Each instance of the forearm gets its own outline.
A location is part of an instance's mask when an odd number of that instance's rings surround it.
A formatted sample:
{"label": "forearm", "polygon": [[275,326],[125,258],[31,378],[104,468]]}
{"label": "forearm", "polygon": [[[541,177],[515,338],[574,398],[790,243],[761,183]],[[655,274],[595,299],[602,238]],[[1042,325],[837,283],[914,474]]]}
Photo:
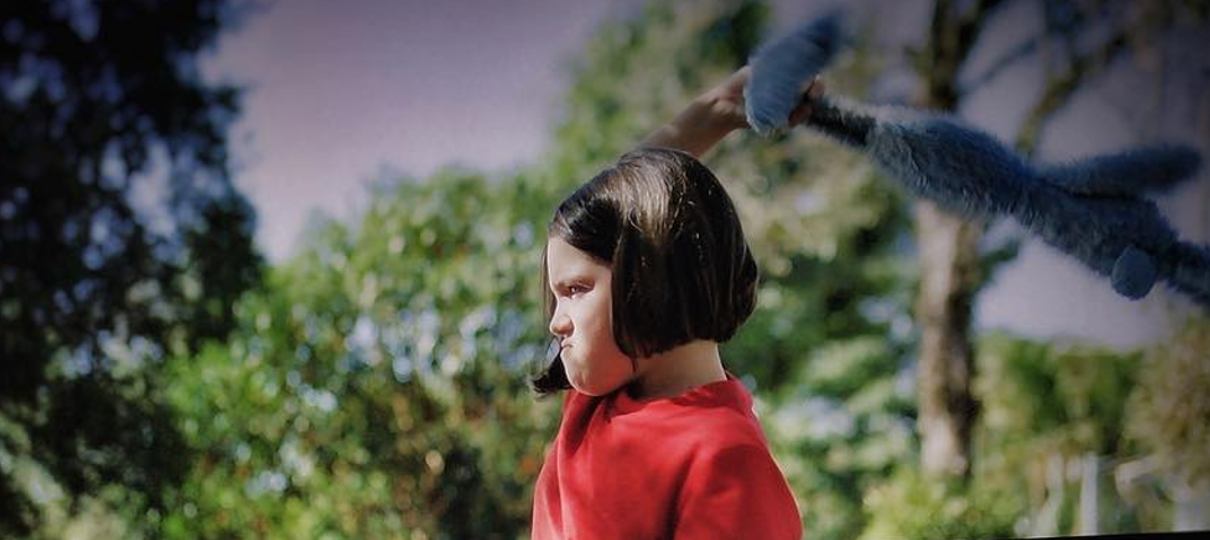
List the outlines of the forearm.
{"label": "forearm", "polygon": [[648,135],[639,143],[639,147],[665,147],[681,150],[699,158],[712,148],[732,131],[742,128],[746,125],[719,113],[720,106],[718,92],[710,91],[696,98],[674,118]]}

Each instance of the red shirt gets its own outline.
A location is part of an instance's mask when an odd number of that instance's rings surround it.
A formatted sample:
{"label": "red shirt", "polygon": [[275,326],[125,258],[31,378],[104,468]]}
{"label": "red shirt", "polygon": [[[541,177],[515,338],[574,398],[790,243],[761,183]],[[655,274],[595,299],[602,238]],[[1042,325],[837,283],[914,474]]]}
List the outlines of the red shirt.
{"label": "red shirt", "polygon": [[773,540],[802,538],[802,526],[797,504],[772,456],[752,407],[752,399],[741,383],[729,374],[727,380],[699,387],[673,398],[637,402],[623,390],[601,397],[591,397],[569,389],[560,429],[537,480],[534,498],[532,540],[759,538]]}

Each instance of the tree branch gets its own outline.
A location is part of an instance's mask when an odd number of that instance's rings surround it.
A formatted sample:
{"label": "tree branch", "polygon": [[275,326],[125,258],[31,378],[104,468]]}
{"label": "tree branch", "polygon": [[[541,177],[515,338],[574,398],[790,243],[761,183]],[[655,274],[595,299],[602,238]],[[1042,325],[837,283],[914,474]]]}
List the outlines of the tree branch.
{"label": "tree branch", "polygon": [[965,61],[974,47],[974,43],[982,31],[983,27],[988,20],[990,13],[1003,4],[1005,0],[980,0],[972,10],[962,17],[958,24],[955,57],[957,65],[962,65]]}
{"label": "tree branch", "polygon": [[991,13],[1005,3],[1007,0],[981,0],[971,9],[960,15],[952,14],[953,4],[945,0],[938,0],[934,6],[929,46],[931,63],[925,77],[929,84],[929,96],[937,102],[930,105],[947,110],[952,109],[961,98],[957,89],[958,72],[967,60]]}
{"label": "tree branch", "polygon": [[994,79],[1016,62],[1036,52],[1041,44],[1042,36],[1023,42],[1002,56],[991,66],[980,75],[960,89],[960,94],[964,95],[975,91]]}
{"label": "tree branch", "polygon": [[1067,71],[1052,79],[1038,100],[1030,110],[1016,138],[1015,145],[1019,150],[1028,155],[1036,149],[1039,135],[1045,124],[1054,113],[1067,103],[1085,80],[1098,74],[1111,64],[1114,59],[1125,50],[1128,43],[1127,30],[1122,30],[1105,41],[1101,47],[1087,54],[1076,57],[1070,64]]}

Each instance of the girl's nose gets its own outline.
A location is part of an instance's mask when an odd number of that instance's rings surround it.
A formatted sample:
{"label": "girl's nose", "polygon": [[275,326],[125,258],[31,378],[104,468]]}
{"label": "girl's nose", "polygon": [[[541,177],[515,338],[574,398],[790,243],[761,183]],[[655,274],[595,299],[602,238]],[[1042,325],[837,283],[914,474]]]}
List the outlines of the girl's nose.
{"label": "girl's nose", "polygon": [[549,332],[554,336],[562,338],[570,334],[572,327],[570,318],[557,309],[549,323]]}

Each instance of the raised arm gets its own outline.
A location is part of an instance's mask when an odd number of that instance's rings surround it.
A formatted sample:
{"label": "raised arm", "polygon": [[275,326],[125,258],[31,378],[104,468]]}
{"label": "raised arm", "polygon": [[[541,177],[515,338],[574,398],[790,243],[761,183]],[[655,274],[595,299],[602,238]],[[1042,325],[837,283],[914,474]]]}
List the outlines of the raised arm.
{"label": "raised arm", "polygon": [[[721,83],[695,98],[678,114],[671,120],[651,133],[640,142],[638,146],[665,147],[681,150],[700,158],[732,131],[749,128],[745,114],[744,89],[751,69],[745,65]],[[810,99],[806,99],[791,113],[790,126],[802,123],[810,114]],[[823,84],[816,80],[803,91],[812,99],[822,95]]]}

